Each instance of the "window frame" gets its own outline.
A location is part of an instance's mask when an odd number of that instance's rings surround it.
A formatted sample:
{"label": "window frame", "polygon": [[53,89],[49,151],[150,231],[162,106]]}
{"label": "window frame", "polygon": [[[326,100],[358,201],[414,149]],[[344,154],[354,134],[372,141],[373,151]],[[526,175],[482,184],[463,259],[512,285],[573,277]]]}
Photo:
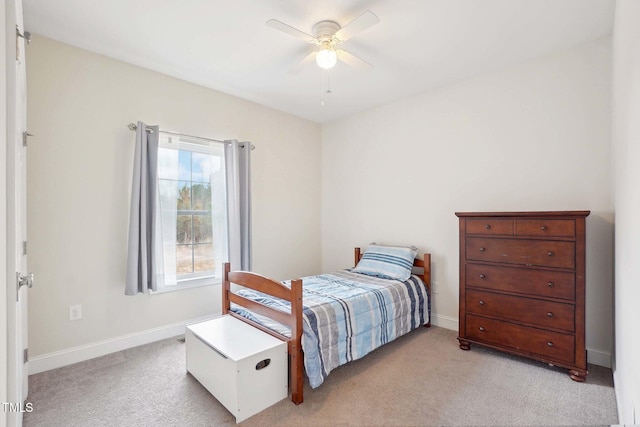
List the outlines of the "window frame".
{"label": "window frame", "polygon": [[[224,206],[214,207],[214,201],[212,196],[210,211],[176,209],[176,220],[179,215],[191,215],[191,224],[192,230],[194,225],[193,217],[196,215],[209,216],[213,227],[217,216],[220,221],[219,215],[223,212],[222,222],[225,228],[222,251],[226,260],[229,251],[228,234],[227,206],[226,171],[224,148],[225,142],[214,141],[209,139],[160,131],[159,150],[168,149],[208,155],[220,159],[220,172],[222,179],[220,185],[224,190]],[[213,270],[198,272],[193,272],[179,275],[176,270],[176,284],[159,284],[156,290],[151,293],[158,294],[207,286],[221,285],[222,281],[222,272],[220,267]],[[191,246],[192,268],[194,268],[194,246],[204,243],[196,243],[192,241],[188,246]],[[193,163],[191,163],[189,184],[193,187]],[[213,172],[210,182],[212,191],[214,189]],[[168,181],[172,179],[158,177],[158,182],[164,180]],[[215,236],[211,243],[215,249],[216,241]],[[161,235],[159,245],[165,245]],[[178,176],[176,182],[186,181]],[[161,207],[158,203],[158,212],[161,217]],[[176,247],[184,244],[178,244],[177,240],[173,242]]]}

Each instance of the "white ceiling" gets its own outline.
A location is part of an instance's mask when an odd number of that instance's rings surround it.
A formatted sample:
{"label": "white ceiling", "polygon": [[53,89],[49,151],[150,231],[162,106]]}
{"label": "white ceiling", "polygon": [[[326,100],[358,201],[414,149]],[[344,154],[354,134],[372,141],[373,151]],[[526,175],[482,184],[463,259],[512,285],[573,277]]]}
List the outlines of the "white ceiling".
{"label": "white ceiling", "polygon": [[[26,30],[69,44],[246,99],[321,123],[330,121],[392,101],[512,64],[610,35],[613,23],[615,0],[247,0],[23,0]],[[343,47],[374,65],[372,70],[358,71],[340,63],[328,73],[331,93],[321,107],[323,75],[320,68],[312,64],[295,76],[287,71],[304,56],[309,48],[305,43],[266,26],[265,21],[274,18],[309,33],[317,21],[331,19],[343,26],[366,10],[372,10],[381,21],[346,42]]]}

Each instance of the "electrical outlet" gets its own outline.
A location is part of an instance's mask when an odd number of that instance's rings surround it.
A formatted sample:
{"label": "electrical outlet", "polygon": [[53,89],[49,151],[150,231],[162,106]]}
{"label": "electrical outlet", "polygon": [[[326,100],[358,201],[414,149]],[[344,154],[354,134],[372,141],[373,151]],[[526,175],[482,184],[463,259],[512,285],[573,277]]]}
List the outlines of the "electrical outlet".
{"label": "electrical outlet", "polygon": [[71,305],[69,308],[69,320],[78,320],[82,318],[82,306],[80,305]]}

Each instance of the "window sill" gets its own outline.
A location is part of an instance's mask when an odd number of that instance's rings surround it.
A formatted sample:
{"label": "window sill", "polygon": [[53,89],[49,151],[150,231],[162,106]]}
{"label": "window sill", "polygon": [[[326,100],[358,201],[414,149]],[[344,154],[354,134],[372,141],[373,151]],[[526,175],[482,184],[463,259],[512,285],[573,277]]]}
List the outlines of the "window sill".
{"label": "window sill", "polygon": [[155,291],[151,292],[151,294],[159,294],[177,291],[202,287],[208,286],[221,285],[223,279],[214,277],[205,277],[201,278],[186,279],[179,281],[177,285],[173,286],[165,286]]}

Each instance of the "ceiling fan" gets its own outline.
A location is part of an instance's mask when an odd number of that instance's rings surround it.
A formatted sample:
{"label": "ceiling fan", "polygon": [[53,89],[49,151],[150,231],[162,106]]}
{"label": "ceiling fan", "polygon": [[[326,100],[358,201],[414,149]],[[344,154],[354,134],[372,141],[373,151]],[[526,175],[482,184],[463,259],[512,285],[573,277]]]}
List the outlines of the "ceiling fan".
{"label": "ceiling fan", "polygon": [[372,11],[366,11],[341,28],[337,22],[330,20],[324,20],[316,23],[312,28],[312,35],[272,18],[266,22],[268,26],[311,44],[315,45],[314,50],[291,68],[289,72],[295,74],[315,59],[318,66],[324,69],[329,69],[336,66],[337,59],[357,69],[373,68],[373,66],[357,56],[338,47],[342,43],[379,22],[379,18]]}

